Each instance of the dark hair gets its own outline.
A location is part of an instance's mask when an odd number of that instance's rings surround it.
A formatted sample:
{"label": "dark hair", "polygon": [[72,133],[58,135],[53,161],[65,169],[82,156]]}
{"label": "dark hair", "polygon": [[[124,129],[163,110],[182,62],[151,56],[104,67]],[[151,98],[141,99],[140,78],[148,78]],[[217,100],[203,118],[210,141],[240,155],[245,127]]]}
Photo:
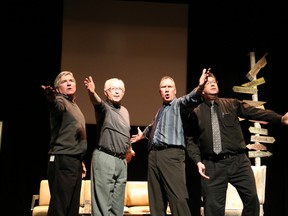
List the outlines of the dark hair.
{"label": "dark hair", "polygon": [[211,72],[210,71],[208,77],[211,77],[215,79],[216,80],[217,80],[216,76]]}

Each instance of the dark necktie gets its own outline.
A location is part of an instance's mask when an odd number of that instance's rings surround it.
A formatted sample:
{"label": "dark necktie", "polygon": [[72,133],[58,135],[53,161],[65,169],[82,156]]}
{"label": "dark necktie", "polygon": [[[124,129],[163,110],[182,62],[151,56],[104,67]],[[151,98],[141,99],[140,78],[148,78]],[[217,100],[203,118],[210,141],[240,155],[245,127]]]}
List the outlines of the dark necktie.
{"label": "dark necktie", "polygon": [[153,125],[149,136],[148,149],[148,150],[152,147],[153,141],[154,136],[155,132],[158,122],[160,119],[162,115],[162,113],[165,107],[165,105],[163,105],[159,110],[156,117],[155,118],[155,122],[154,120]]}
{"label": "dark necktie", "polygon": [[214,104],[212,102],[211,109],[211,119],[212,125],[213,143],[213,151],[217,154],[218,154],[222,151],[221,138],[220,132],[219,123],[216,111],[215,110]]}

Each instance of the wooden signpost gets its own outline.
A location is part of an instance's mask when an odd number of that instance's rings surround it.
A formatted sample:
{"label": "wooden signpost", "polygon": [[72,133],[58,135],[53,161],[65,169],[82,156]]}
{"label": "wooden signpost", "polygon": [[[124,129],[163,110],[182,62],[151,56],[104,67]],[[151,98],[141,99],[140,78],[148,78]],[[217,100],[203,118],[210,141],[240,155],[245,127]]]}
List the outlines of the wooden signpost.
{"label": "wooden signpost", "polygon": [[[262,121],[252,120],[248,119],[249,121],[254,123],[254,127],[249,127],[249,131],[252,135],[251,136],[250,141],[255,143],[246,144],[246,147],[250,150],[247,155],[251,158],[255,158],[255,164],[258,165],[260,164],[260,157],[268,157],[272,155],[267,149],[266,144],[271,144],[275,142],[275,137],[268,136],[268,130],[260,127],[268,122]],[[257,92],[258,94],[257,86],[265,83],[265,79],[262,77],[257,79],[257,75],[261,69],[267,65],[266,57],[268,53],[266,53],[257,63],[251,58],[251,66],[252,64],[250,71],[246,75],[250,82],[245,83],[240,86],[233,86],[233,91],[239,93],[252,94],[252,100],[242,100],[252,106],[262,109],[265,109],[264,104],[267,102],[262,101],[258,101],[258,97]],[[240,120],[244,119],[239,118]]]}

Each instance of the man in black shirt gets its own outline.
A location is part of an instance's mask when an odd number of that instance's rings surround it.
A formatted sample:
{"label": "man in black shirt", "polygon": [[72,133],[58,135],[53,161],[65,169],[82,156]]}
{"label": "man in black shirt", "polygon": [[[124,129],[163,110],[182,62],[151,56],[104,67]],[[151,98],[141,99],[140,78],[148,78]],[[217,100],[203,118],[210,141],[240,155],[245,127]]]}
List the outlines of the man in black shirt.
{"label": "man in black shirt", "polygon": [[[203,97],[204,101],[198,107],[194,109],[191,115],[191,136],[188,137],[187,152],[197,166],[200,174],[202,176],[201,181],[202,192],[204,204],[204,212],[205,216],[225,216],[226,190],[229,182],[237,189],[242,200],[243,204],[243,210],[242,215],[249,216],[259,216],[259,202],[256,189],[256,185],[251,163],[248,157],[245,153],[246,146],[238,117],[269,122],[271,123],[288,125],[288,113],[281,115],[271,110],[264,110],[249,105],[236,99],[228,98],[218,98],[218,87],[216,77],[210,72],[203,91]],[[211,122],[210,107],[214,104],[218,118],[221,146],[220,154],[214,153],[213,147],[212,120]]]}

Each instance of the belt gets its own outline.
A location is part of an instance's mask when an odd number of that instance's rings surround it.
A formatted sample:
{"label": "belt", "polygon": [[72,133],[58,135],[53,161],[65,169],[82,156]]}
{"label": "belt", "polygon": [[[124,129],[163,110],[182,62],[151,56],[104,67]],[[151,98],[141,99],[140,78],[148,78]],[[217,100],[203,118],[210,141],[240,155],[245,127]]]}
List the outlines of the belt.
{"label": "belt", "polygon": [[151,150],[158,151],[166,149],[173,148],[184,149],[184,146],[178,145],[152,145]]}
{"label": "belt", "polygon": [[97,147],[98,150],[106,153],[113,156],[118,158],[123,159],[126,157],[126,154],[120,153],[116,153],[111,151],[111,150],[104,148],[100,146]]}
{"label": "belt", "polygon": [[240,154],[244,154],[245,153],[244,149],[243,151],[241,151],[234,153],[225,153],[216,155],[216,154],[212,156],[203,157],[203,159],[210,160],[216,162],[220,160],[222,160],[227,159]]}

